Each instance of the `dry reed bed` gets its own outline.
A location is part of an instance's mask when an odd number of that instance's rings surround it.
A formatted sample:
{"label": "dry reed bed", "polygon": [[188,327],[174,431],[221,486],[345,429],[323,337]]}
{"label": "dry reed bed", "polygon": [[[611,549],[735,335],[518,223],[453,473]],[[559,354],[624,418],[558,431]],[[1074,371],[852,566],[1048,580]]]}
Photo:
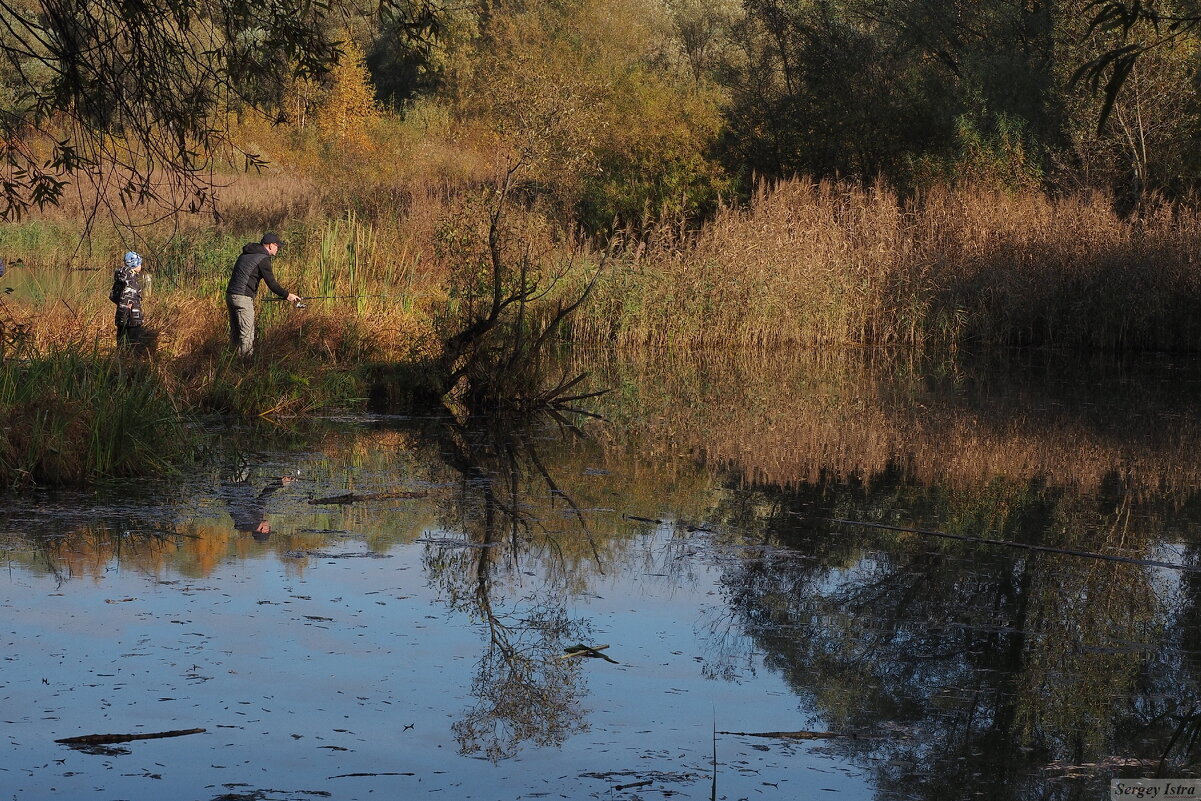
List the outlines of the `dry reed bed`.
{"label": "dry reed bed", "polygon": [[759,190],[746,209],[725,208],[693,238],[664,230],[646,248],[609,273],[574,327],[577,340],[613,341],[626,346],[676,344],[711,346],[734,343],[764,346],[795,345],[895,344],[954,347],[967,342],[1135,348],[1196,348],[1201,345],[1201,326],[1191,313],[1201,299],[1201,273],[1194,255],[1201,244],[1201,226],[1195,213],[1163,207],[1136,220],[1121,220],[1102,194],[1079,194],[1058,199],[1039,192],[1009,193],[980,188],[938,189],[904,202],[886,187],[792,180]]}
{"label": "dry reed bed", "polygon": [[[1136,220],[1118,218],[1103,195],[1082,193],[1057,199],[1038,192],[1008,193],[979,188],[936,189],[904,202],[886,187],[795,180],[760,189],[746,208],[724,208],[694,236],[663,229],[646,244],[621,253],[604,274],[589,302],[572,318],[572,336],[579,342],[612,342],[624,347],[684,345],[689,347],[895,345],[954,349],[968,343],[1196,350],[1201,347],[1201,273],[1195,255],[1201,245],[1201,223],[1193,212],[1161,206]],[[473,268],[472,254],[449,255],[445,240],[471,228],[466,179],[424,179],[371,188],[372,200],[331,208],[330,191],[284,171],[247,178],[221,191],[234,213],[216,227],[146,233],[141,247],[160,289],[218,299],[230,264],[241,242],[271,225],[290,241],[276,268],[284,283],[306,294],[384,295],[418,322],[406,326],[406,336],[446,310],[451,284]],[[65,240],[58,228],[6,236],[6,249],[37,248],[46,264],[69,264],[82,258]],[[88,243],[88,261],[105,277],[108,265],[127,244],[99,231]],[[572,247],[564,242],[557,257],[569,259]]]}

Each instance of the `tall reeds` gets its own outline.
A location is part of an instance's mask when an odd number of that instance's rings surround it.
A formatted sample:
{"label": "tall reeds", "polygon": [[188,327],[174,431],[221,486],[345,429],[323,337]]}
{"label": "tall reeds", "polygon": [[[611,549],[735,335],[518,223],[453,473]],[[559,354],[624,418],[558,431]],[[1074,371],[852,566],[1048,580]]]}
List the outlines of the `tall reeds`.
{"label": "tall reeds", "polygon": [[[902,199],[887,187],[795,180],[761,188],[745,208],[724,208],[697,232],[665,227],[648,240],[612,254],[590,297],[567,320],[573,339],[635,348],[675,345],[693,348],[883,345],[946,353],[971,345],[1034,345],[1132,350],[1201,348],[1201,269],[1197,264],[1201,225],[1195,211],[1165,206],[1123,219],[1104,195],[1084,193],[1054,197],[1044,193],[947,187]],[[274,226],[289,243],[275,262],[279,280],[301,295],[336,296],[296,311],[281,303],[260,303],[260,359],[237,369],[225,364],[226,324],[222,295],[230,266],[242,243],[262,236],[259,228],[184,226],[140,247],[147,263],[146,319],[159,335],[153,366],[176,399],[189,408],[254,415],[273,410],[281,414],[362,402],[372,366],[434,363],[448,326],[463,312],[483,262],[462,209],[466,186],[415,181],[387,196],[406,200],[391,209],[379,201]],[[51,374],[64,353],[91,354],[98,376],[112,346],[112,308],[106,297],[111,267],[125,246],[119,231],[68,234],[60,220],[9,225],[0,235],[0,247],[11,266],[2,283],[15,292],[3,297],[23,325],[21,346]],[[521,209],[524,227],[513,243],[516,264],[571,265],[581,246],[535,208]],[[515,332],[526,333],[579,291],[591,270],[563,270],[560,285],[523,313]],[[240,223],[273,219],[271,192],[262,192],[264,207]]]}
{"label": "tall reeds", "polygon": [[904,200],[886,187],[797,180],[760,188],[746,208],[725,208],[695,235],[666,228],[604,277],[591,304],[573,322],[577,340],[610,341],[624,345],[757,346],[892,345],[957,348],[967,344],[1194,350],[1201,346],[1201,324],[1193,312],[1201,301],[1201,270],[1194,255],[1201,244],[1201,221],[1195,212],[1165,206],[1136,219],[1119,217],[1108,197],[1093,192],[1057,197],[1035,191],[1008,192],[981,188],[941,188]]}

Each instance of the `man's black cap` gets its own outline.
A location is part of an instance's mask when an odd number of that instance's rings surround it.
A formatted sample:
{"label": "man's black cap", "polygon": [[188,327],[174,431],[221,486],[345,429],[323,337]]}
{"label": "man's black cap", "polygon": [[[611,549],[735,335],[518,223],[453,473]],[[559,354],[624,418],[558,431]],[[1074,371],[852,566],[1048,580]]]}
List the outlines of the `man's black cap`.
{"label": "man's black cap", "polygon": [[282,247],[284,243],[275,233],[268,232],[261,238],[261,244],[265,245],[270,244],[276,244]]}

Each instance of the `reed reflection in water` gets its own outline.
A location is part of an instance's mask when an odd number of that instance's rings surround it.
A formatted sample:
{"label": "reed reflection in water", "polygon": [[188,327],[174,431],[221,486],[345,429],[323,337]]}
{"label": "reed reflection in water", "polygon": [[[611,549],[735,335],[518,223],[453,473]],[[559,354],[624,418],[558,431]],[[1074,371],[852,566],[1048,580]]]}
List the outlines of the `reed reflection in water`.
{"label": "reed reflection in water", "polygon": [[[733,492],[711,516],[728,531],[774,546],[763,558],[737,560],[725,576],[730,618],[716,630],[739,629],[789,680],[811,712],[839,729],[883,736],[845,747],[883,762],[878,789],[905,797],[961,797],[966,788],[984,784],[986,797],[1043,797],[1061,779],[1081,777],[1098,794],[1110,776],[1197,775],[1199,627],[1197,508],[1201,446],[1197,365],[1082,365],[1014,361],[934,372],[905,363],[768,361],[734,367],[736,379],[719,380],[710,362],[672,373],[674,381],[626,381],[687,402],[688,413],[651,415],[643,420],[699,453]],[[1136,561],[1116,562],[833,524],[839,518],[1104,554]],[[1191,569],[1171,570],[1136,563],[1140,559],[1172,562]],[[772,402],[765,383],[781,387],[791,402]],[[725,653],[730,664],[746,655]]]}

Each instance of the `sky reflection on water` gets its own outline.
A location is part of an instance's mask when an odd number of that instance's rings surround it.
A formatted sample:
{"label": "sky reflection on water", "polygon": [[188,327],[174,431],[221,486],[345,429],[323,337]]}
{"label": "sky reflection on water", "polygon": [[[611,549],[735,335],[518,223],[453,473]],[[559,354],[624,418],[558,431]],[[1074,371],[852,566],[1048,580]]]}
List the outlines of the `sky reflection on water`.
{"label": "sky reflection on water", "polygon": [[[703,568],[683,587],[634,565],[619,570],[570,603],[572,615],[587,619],[620,666],[594,659],[581,661],[579,724],[587,730],[573,733],[557,748],[523,747],[515,758],[496,762],[461,754],[451,726],[473,708],[472,678],[486,641],[481,625],[447,608],[422,575],[422,548],[411,545],[389,548],[388,558],[310,559],[302,577],[267,551],[224,562],[204,578],[188,579],[168,572],[155,578],[108,563],[102,575],[58,581],[11,565],[3,596],[3,717],[10,747],[0,766],[0,784],[15,797],[216,798],[224,793],[266,791],[267,798],[301,798],[319,790],[340,798],[446,791],[456,798],[516,798],[542,792],[571,798],[607,795],[610,786],[649,778],[688,797],[707,797],[714,725],[735,730],[801,728],[790,692],[770,671],[720,684],[704,678],[705,649],[695,624],[717,602],[712,571]],[[838,758],[805,755],[806,747],[774,744],[766,751],[722,737],[719,748],[721,786],[748,792],[765,780],[783,787],[826,786],[863,792],[864,774]],[[113,746],[120,754],[87,754],[51,742],[56,738],[89,733],[134,733],[204,727],[206,734]],[[638,545],[648,551],[672,550],[669,533],[658,533]],[[511,612],[519,618],[528,606],[515,601]]]}

